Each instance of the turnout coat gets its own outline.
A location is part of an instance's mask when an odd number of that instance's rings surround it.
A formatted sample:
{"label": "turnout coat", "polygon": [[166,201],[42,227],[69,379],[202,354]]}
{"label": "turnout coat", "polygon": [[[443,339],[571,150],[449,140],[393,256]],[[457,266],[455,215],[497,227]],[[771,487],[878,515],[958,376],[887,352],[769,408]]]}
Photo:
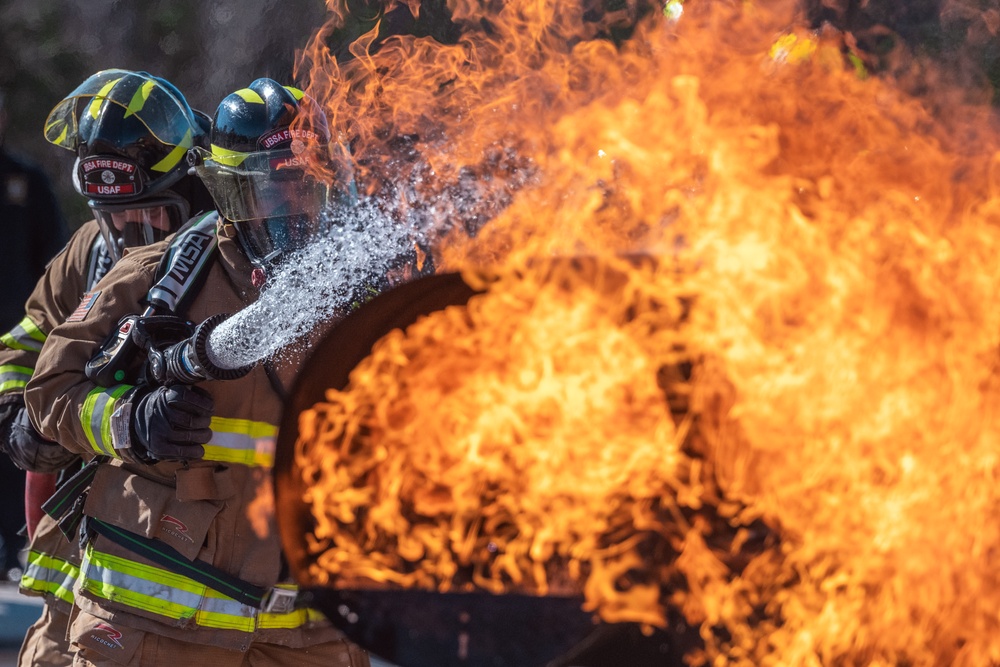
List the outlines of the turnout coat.
{"label": "turnout coat", "polygon": [[[103,457],[83,505],[85,515],[111,526],[167,546],[189,562],[202,562],[260,588],[294,588],[282,582],[282,558],[274,518],[271,479],[276,431],[284,398],[301,362],[292,355],[283,355],[278,362],[260,364],[244,377],[230,381],[208,381],[199,385],[213,397],[212,440],[205,445],[205,458],[186,462],[165,461],[147,465],[123,462],[114,450],[111,438],[112,415],[128,398],[131,385],[97,386],[84,375],[85,365],[123,316],[143,312],[147,293],[155,283],[157,266],[169,240],[127,253],[92,291],[81,318],[57,326],[49,336],[25,395],[31,418],[42,434],[81,454]],[[254,641],[302,648],[342,637],[315,609],[263,611],[142,556],[105,535],[88,532],[76,590],[76,604],[84,611],[104,620],[184,641],[244,651]],[[254,302],[260,294],[251,281],[252,266],[236,242],[234,229],[219,218],[217,250],[205,282],[182,315],[195,323],[220,313],[234,313]]]}
{"label": "turnout coat", "polygon": [[[72,314],[87,291],[111,267],[112,259],[107,252],[96,221],[91,220],[79,228],[65,247],[50,263],[28,298],[23,319],[12,329],[0,337],[0,405],[23,400],[24,388],[34,371],[41,350],[50,332]],[[80,563],[79,546],[65,538],[56,523],[43,516],[30,545],[26,568],[20,583],[23,594],[45,596],[47,603],[57,606],[62,613],[69,613],[73,600],[73,590]],[[24,445],[9,441],[5,445],[11,458],[23,468],[30,470],[46,456],[44,451],[12,449]]]}

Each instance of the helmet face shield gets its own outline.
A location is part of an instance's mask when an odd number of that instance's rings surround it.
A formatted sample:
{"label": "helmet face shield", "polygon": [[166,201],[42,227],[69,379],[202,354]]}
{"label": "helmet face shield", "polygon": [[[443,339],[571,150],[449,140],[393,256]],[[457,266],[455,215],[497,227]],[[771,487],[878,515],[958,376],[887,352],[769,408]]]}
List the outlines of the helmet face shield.
{"label": "helmet face shield", "polygon": [[203,149],[195,149],[202,161],[194,169],[212,195],[222,215],[232,222],[259,220],[271,217],[299,215],[318,216],[328,202],[328,185],[305,172],[305,159],[288,150],[255,152],[236,156],[217,156]]}
{"label": "helmet face shield", "polygon": [[174,232],[189,219],[189,205],[183,198],[168,191],[161,196],[139,202],[110,204],[91,200],[89,204],[98,222],[109,251],[115,261],[121,259],[124,249],[152,244],[164,239]]}
{"label": "helmet face shield", "polygon": [[234,224],[247,253],[256,264],[264,264],[283,252],[303,247],[319,230],[323,211],[329,199],[329,185],[304,171],[307,158],[290,150],[263,151],[235,154],[214,154],[202,149],[196,149],[200,163],[194,169],[212,195],[221,215]]}
{"label": "helmet face shield", "polygon": [[44,133],[47,140],[55,145],[76,151],[81,144],[80,125],[83,118],[99,119],[104,105],[115,105],[123,109],[126,116],[135,116],[161,144],[189,148],[192,144],[192,128],[195,124],[194,113],[190,107],[173,95],[156,79],[147,75],[141,85],[117,85],[127,78],[138,79],[143,75],[123,70],[112,69],[99,72],[91,76],[52,109],[45,122]]}
{"label": "helmet face shield", "polygon": [[322,216],[293,215],[295,216],[272,217],[260,220],[243,221],[233,223],[249,259],[256,265],[264,266],[273,262],[285,253],[303,248],[320,233],[324,223]]}

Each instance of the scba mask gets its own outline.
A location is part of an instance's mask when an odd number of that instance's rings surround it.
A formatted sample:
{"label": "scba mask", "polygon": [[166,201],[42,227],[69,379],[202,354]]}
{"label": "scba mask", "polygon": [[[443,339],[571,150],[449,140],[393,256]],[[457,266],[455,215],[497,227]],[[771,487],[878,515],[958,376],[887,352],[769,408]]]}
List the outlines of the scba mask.
{"label": "scba mask", "polygon": [[92,200],[88,202],[98,223],[108,249],[115,261],[121,259],[124,249],[152,244],[165,239],[184,224],[191,217],[187,200],[171,192],[165,192],[144,201],[114,204]]}

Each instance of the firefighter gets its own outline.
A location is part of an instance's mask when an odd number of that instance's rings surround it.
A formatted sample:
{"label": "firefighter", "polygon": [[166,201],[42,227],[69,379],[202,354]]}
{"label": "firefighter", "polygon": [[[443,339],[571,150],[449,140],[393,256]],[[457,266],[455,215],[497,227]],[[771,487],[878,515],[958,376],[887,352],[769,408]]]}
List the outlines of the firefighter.
{"label": "firefighter", "polygon": [[[76,588],[76,607],[69,634],[77,650],[76,665],[310,665],[368,667],[368,654],[347,641],[319,612],[304,606],[294,586],[285,581],[270,489],[275,437],[284,396],[299,367],[283,356],[259,364],[239,379],[155,386],[123,380],[105,387],[90,380],[84,368],[108,333],[153,302],[172,273],[157,274],[163,244],[129,253],[108,273],[83,315],[54,329],[25,392],[31,418],[41,433],[82,455],[98,456],[83,506],[84,553]],[[197,266],[204,267],[205,277],[178,316],[196,322],[242,309],[257,299],[263,275],[315,235],[315,222],[329,195],[326,184],[310,176],[310,165],[328,159],[329,134],[324,113],[297,89],[261,78],[224,99],[213,118],[210,151],[191,153],[203,161],[197,169],[222,214],[197,221],[196,229],[212,224],[210,242],[190,245],[192,261],[184,264],[184,278]],[[134,368],[113,377],[136,378]]]}
{"label": "firefighter", "polygon": [[73,599],[73,587],[80,562],[79,546],[67,540],[54,521],[41,515],[40,505],[54,491],[56,474],[80,466],[80,456],[40,436],[28,421],[22,393],[49,332],[59,323],[83,318],[97,291],[90,291],[127,248],[150,244],[177,230],[195,212],[212,206],[211,198],[198,179],[187,175],[186,150],[207,142],[210,122],[208,117],[192,110],[180,92],[169,82],[142,72],[107,69],[88,78],[53,109],[45,125],[45,137],[52,143],[75,152],[74,186],[87,199],[95,218],[81,226],[47,268],[28,299],[23,320],[0,340],[0,445],[20,467],[28,471],[29,493],[25,499],[30,544],[27,568],[21,580],[22,593],[45,597],[42,617],[28,630],[19,657],[19,665],[71,665],[73,656],[65,636]]}
{"label": "firefighter", "polygon": [[[43,274],[47,264],[65,244],[69,235],[48,179],[40,168],[9,153],[4,145],[7,123],[4,94],[0,89],[0,228],[4,243],[4,261],[0,263],[0,283],[4,287],[0,301],[0,333],[14,326],[22,317],[24,303],[36,282]],[[19,533],[26,516],[19,510],[25,491],[25,473],[17,468],[10,460],[0,457],[0,501],[4,508],[0,521],[0,537],[2,544],[0,555],[0,580],[18,580],[23,572],[19,555],[26,541]]]}

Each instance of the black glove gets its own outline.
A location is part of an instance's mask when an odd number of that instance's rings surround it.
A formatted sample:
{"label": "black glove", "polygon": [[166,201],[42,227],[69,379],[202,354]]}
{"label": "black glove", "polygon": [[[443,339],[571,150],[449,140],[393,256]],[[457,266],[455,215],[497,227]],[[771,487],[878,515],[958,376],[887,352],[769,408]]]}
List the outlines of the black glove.
{"label": "black glove", "polygon": [[211,441],[212,433],[209,427],[214,405],[212,397],[205,391],[197,387],[178,384],[158,387],[141,397],[135,404],[132,419],[132,430],[137,442],[154,461],[175,459],[185,460],[202,458],[204,454],[203,444]]}
{"label": "black glove", "polygon": [[0,405],[0,447],[19,468],[33,472],[46,473],[58,472],[75,461],[78,456],[56,443],[46,439],[39,434],[29,421],[23,397],[19,396],[14,400]]}
{"label": "black glove", "polygon": [[37,473],[57,473],[78,460],[78,455],[56,443],[41,436],[30,422],[26,408],[22,406],[11,424],[6,446],[11,459],[19,468]]}
{"label": "black glove", "polygon": [[8,443],[12,426],[20,410],[24,408],[23,398],[18,397],[17,400],[0,404],[0,449],[5,453],[9,453],[9,448]]}

